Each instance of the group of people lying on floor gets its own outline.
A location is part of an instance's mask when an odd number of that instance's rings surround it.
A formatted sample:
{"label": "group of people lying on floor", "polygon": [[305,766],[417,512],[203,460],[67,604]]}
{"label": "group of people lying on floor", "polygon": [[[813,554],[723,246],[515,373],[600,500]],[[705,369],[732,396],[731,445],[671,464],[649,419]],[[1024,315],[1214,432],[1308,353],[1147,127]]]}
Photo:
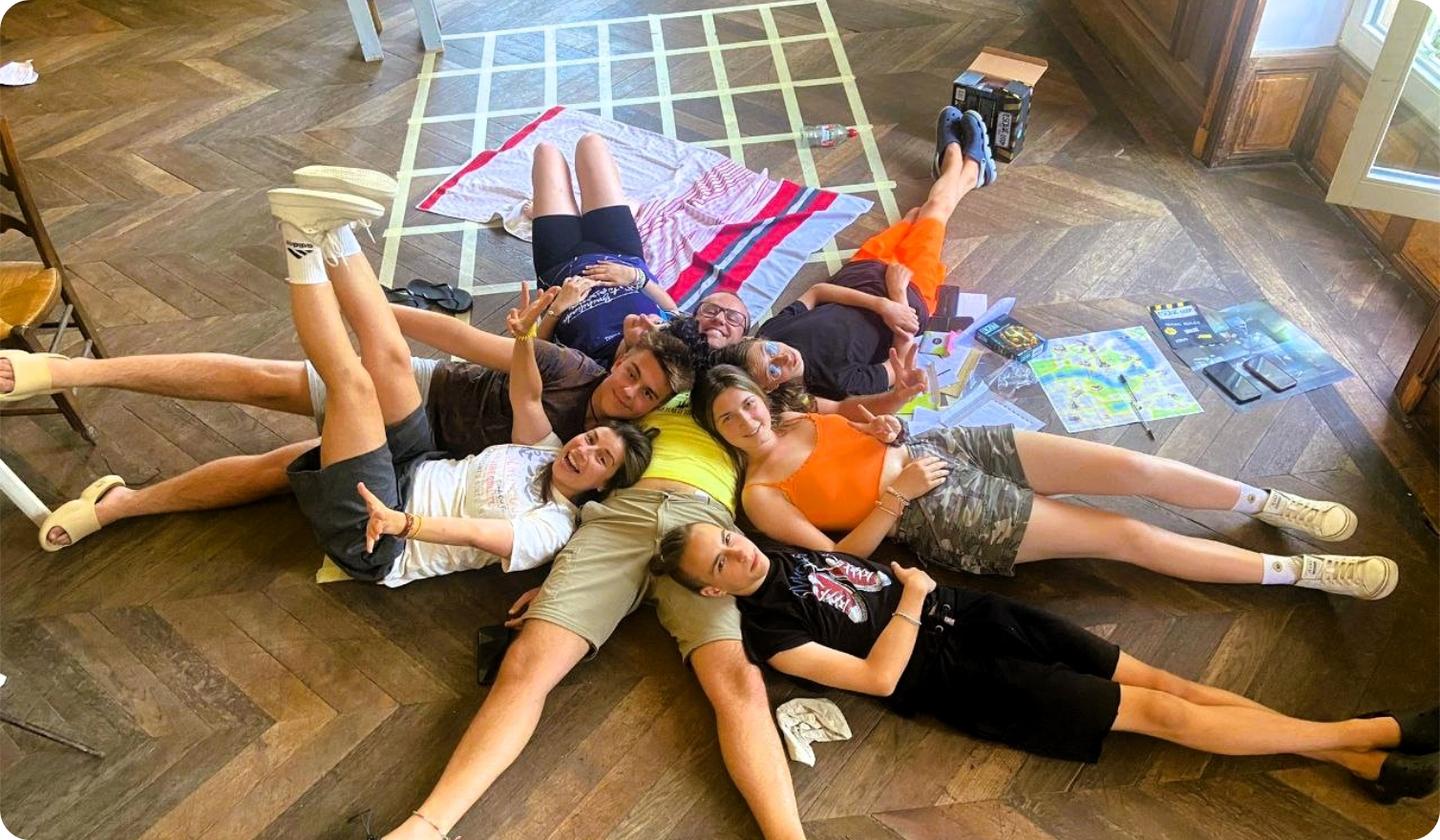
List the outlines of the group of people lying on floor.
{"label": "group of people lying on floor", "polygon": [[[396,184],[378,172],[310,166],[268,197],[284,239],[293,319],[306,362],[263,361],[212,353],[82,360],[7,351],[0,355],[0,399],[19,399],[67,387],[112,387],[198,400],[225,400],[315,416],[321,436],[261,455],[224,458],[142,489],[107,475],[53,513],[38,533],[43,548],[56,552],[125,517],[230,506],[292,491],[327,556],[351,578],[390,585],[498,563],[508,572],[551,564],[543,584],[511,608],[519,631],[490,690],[429,797],[387,836],[443,838],[529,742],[550,690],[642,603],[651,602],[714,706],[724,762],[767,838],[804,836],[757,663],[824,685],[875,695],[902,713],[928,712],[963,731],[1044,755],[1094,762],[1109,731],[1137,732],[1225,755],[1299,753],[1346,767],[1383,802],[1436,790],[1438,735],[1435,708],[1325,723],[1300,720],[1145,664],[1077,625],[1006,598],[938,585],[923,569],[867,559],[887,537],[908,546],[924,564],[978,574],[1012,575],[1017,564],[1064,557],[1107,558],[1195,582],[1289,584],[1365,599],[1385,598],[1399,582],[1396,563],[1377,556],[1266,555],[1054,498],[1058,495],[1142,496],[1179,507],[1243,513],[1318,541],[1344,541],[1356,531],[1356,515],[1344,505],[1249,486],[1176,461],[1081,440],[1002,427],[942,428],[913,436],[893,413],[925,386],[914,365],[916,338],[936,304],[946,223],[965,194],[996,179],[981,118],[947,107],[938,118],[934,184],[925,202],[866,244],[845,267],[757,328],[737,295],[718,291],[681,313],[645,263],[639,234],[604,139],[590,134],[574,150],[578,206],[565,156],[545,143],[536,148],[533,175],[535,296],[524,287],[500,337],[442,315],[389,305],[352,229],[380,218]],[[407,337],[466,361],[412,359]],[[736,526],[742,511],[758,543]]]}

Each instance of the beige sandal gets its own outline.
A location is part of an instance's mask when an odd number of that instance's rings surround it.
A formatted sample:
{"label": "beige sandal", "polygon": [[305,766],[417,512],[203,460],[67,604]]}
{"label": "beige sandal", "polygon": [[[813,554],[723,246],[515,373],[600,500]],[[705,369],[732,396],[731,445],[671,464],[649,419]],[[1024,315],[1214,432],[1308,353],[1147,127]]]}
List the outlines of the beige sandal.
{"label": "beige sandal", "polygon": [[64,355],[51,353],[33,353],[22,350],[0,350],[0,359],[10,360],[14,384],[11,391],[0,395],[0,403],[18,401],[38,396],[54,394],[66,389],[53,387],[47,359],[67,359]]}
{"label": "beige sandal", "polygon": [[[48,552],[56,552],[73,545],[101,529],[96,513],[96,504],[105,493],[117,486],[125,486],[125,482],[119,475],[107,475],[91,483],[78,498],[62,505],[45,518],[40,527],[39,542],[42,548]],[[56,527],[62,528],[71,540],[68,545],[51,542],[48,538],[49,532]]]}

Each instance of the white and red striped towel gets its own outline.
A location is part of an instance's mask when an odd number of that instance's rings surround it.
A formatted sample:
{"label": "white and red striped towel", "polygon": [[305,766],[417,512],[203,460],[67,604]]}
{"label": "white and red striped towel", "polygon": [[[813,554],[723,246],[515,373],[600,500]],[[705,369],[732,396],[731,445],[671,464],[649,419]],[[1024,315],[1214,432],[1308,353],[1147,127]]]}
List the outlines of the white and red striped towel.
{"label": "white and red striped towel", "polygon": [[604,135],[616,160],[627,195],[640,203],[636,216],[648,263],[683,309],[690,310],[702,296],[718,290],[735,291],[755,314],[767,311],[807,258],[872,205],[868,200],[804,186],[750,171],[724,155],[583,111],[554,106],[494,149],[483,151],[443,181],[417,205],[422,210],[485,224],[499,217],[511,229],[530,193],[532,149],[542,140],[556,145],[572,163],[575,144],[587,132]]}

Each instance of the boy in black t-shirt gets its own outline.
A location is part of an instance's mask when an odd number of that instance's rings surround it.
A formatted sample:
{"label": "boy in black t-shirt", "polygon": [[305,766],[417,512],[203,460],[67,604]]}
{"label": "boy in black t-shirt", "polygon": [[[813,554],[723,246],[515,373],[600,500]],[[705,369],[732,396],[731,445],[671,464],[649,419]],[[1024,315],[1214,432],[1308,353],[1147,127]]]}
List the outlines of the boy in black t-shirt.
{"label": "boy in black t-shirt", "polygon": [[1112,731],[1136,732],[1219,754],[1242,755],[1297,753],[1343,766],[1364,782],[1381,802],[1429,795],[1440,781],[1440,708],[1405,714],[1382,713],[1328,724],[1288,717],[1228,691],[1195,683],[1138,661],[1113,644],[1061,618],[1001,596],[938,585],[923,571],[892,563],[889,569],[851,555],[766,544],[763,550],[739,532],[699,522],[667,532],[652,568],[709,597],[736,596],[746,650],[752,660],[816,683],[878,696],[901,713],[927,712],[968,733],[1046,756],[1090,762],[1098,760],[1105,735]]}

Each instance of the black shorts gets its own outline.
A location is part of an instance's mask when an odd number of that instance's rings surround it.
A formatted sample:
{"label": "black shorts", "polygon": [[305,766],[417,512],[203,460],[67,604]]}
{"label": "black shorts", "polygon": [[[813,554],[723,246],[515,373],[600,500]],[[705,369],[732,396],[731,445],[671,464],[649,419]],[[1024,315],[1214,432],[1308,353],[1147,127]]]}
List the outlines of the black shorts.
{"label": "black shorts", "polygon": [[[927,712],[968,734],[1002,743],[1039,755],[1075,761],[1097,762],[1105,736],[1110,732],[1119,709],[1120,687],[1112,678],[1121,652],[1117,646],[1062,618],[1001,596],[943,587],[927,603],[924,629],[915,655],[890,702],[903,712]],[[954,619],[953,626],[941,620],[946,615]]]}
{"label": "black shorts", "polygon": [[643,260],[643,246],[633,214],[628,204],[596,208],[579,216],[564,214],[542,216],[532,219],[532,254],[536,275],[546,287],[564,278],[558,276],[575,258],[590,254],[619,254]]}
{"label": "black shorts", "polygon": [[[842,287],[849,288],[882,298],[889,298],[884,276],[888,267],[886,263],[876,260],[852,260],[840,268],[828,282]],[[907,302],[917,315],[922,331],[930,315],[926,303],[912,284],[907,284],[906,290]]]}
{"label": "black shorts", "polygon": [[295,496],[324,552],[353,578],[368,581],[384,579],[403,550],[405,541],[392,535],[381,536],[372,553],[364,551],[368,511],[356,487],[361,482],[391,509],[403,510],[409,494],[414,468],[424,461],[444,456],[436,448],[423,405],[398,423],[386,428],[386,443],[375,450],[321,467],[319,446],[303,453],[286,470]]}

